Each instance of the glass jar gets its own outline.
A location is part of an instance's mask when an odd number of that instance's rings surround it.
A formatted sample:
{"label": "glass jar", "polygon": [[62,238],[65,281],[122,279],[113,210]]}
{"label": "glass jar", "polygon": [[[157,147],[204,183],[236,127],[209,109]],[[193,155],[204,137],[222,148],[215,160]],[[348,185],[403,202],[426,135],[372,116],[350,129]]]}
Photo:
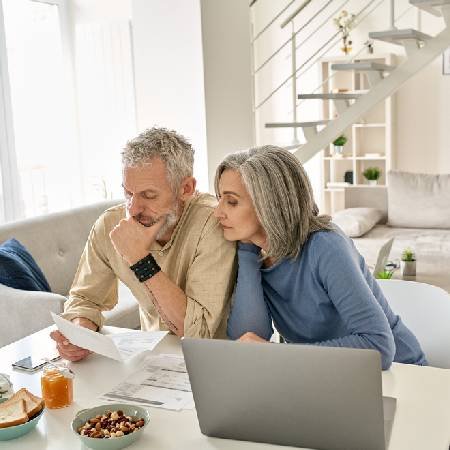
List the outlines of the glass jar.
{"label": "glass jar", "polygon": [[42,396],[45,402],[45,406],[50,409],[62,408],[70,405],[73,400],[73,373],[66,366],[50,364],[45,366],[41,378],[41,384]]}

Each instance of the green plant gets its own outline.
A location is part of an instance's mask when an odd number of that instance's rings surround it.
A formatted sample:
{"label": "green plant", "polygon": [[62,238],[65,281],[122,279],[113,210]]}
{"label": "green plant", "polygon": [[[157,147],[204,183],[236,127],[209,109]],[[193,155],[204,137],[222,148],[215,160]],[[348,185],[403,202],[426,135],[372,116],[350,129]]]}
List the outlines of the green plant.
{"label": "green plant", "polygon": [[363,176],[368,180],[377,180],[380,178],[381,174],[381,170],[377,167],[368,167],[365,171],[364,169]]}
{"label": "green plant", "polygon": [[346,143],[348,139],[347,138],[345,135],[341,135],[333,141],[333,145],[338,146],[344,146]]}
{"label": "green plant", "polygon": [[376,275],[377,280],[378,279],[391,279],[393,275],[393,270],[385,270],[380,272]]}
{"label": "green plant", "polygon": [[402,255],[401,257],[402,261],[415,261],[415,255],[414,251],[410,248],[407,248],[403,250]]}

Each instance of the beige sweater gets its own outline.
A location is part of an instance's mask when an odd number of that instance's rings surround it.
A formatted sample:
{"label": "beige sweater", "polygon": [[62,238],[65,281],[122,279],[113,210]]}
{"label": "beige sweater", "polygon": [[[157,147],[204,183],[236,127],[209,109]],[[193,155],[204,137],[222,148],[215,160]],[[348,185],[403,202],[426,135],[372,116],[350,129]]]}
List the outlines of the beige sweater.
{"label": "beige sweater", "polygon": [[[229,310],[230,299],[235,282],[236,272],[235,244],[224,240],[221,228],[213,215],[215,200],[210,194],[198,194],[187,202],[169,242],[162,247],[156,241],[151,249],[152,254],[164,273],[185,292],[187,299],[187,307],[184,325],[184,336],[209,338],[226,336],[226,321]],[[80,261],[64,312],[63,317],[70,320],[76,317],[86,317],[101,327],[104,319],[100,311],[111,310],[117,303],[118,279],[128,286],[139,304],[141,326],[142,330],[168,330],[153,304],[152,295],[145,285],[137,280],[129,266],[115,250],[109,237],[109,233],[125,215],[125,204],[108,209],[103,213],[93,226]]]}

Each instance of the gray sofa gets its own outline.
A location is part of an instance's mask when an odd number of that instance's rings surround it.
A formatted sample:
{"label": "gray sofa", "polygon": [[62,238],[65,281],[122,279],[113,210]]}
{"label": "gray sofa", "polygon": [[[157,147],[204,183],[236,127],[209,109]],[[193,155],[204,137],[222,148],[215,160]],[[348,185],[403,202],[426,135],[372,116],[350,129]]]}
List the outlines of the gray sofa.
{"label": "gray sofa", "polygon": [[[1,315],[0,338],[1,347],[52,324],[50,311],[57,313],[62,312],[78,263],[92,225],[102,212],[120,201],[108,201],[57,213],[11,223],[0,226],[0,242],[13,238],[19,240],[30,252],[45,275],[52,289],[52,293],[37,291],[25,291],[11,288],[0,284],[0,307]],[[113,310],[104,313],[108,325],[131,328],[140,328],[139,318],[138,305],[131,293],[123,284],[119,283],[119,303]]]}
{"label": "gray sofa", "polygon": [[[390,259],[395,260],[400,259],[403,250],[409,246],[415,251],[417,259],[417,272],[416,281],[434,285],[450,292],[450,175],[438,175],[416,174],[401,172],[390,172],[388,176],[389,186],[375,188],[357,187],[345,189],[345,208],[374,208],[381,211],[383,219],[371,229],[361,236],[352,238],[359,251],[364,257],[369,266],[374,266],[381,246],[390,238],[394,238]],[[397,270],[393,277],[401,277]]]}

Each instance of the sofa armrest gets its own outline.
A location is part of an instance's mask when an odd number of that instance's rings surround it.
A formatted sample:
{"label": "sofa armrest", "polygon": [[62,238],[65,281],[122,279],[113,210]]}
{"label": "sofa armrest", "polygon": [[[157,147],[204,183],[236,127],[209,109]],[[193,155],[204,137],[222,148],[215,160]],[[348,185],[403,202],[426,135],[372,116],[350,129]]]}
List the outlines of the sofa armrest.
{"label": "sofa armrest", "polygon": [[11,288],[0,284],[0,309],[1,313],[0,336],[0,347],[8,344],[37,331],[50,325],[53,323],[50,313],[50,311],[61,314],[66,297],[61,295],[47,292],[37,291],[27,291]]}

